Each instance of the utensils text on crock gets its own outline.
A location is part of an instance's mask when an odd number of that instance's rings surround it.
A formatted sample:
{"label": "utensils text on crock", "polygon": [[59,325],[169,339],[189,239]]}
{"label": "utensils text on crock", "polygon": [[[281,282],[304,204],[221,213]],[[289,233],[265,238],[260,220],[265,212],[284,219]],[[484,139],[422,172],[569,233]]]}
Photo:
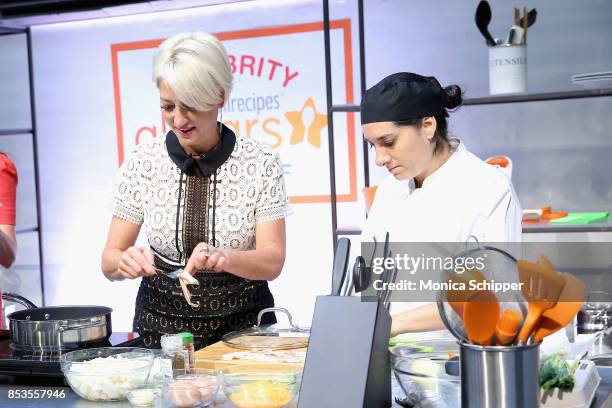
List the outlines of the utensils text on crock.
{"label": "utensils text on crock", "polygon": [[536,325],[542,313],[556,304],[565,284],[565,277],[549,270],[549,269],[539,264],[524,260],[519,260],[517,264],[520,280],[523,284],[522,291],[529,304],[528,312],[524,323],[519,334],[519,342],[525,343]]}
{"label": "utensils text on crock", "polygon": [[490,291],[484,290],[476,293],[471,297],[469,301],[465,303],[464,310],[463,319],[466,332],[471,343],[486,346],[491,344],[499,318],[500,307],[496,296]]}
{"label": "utensils text on crock", "polygon": [[485,38],[488,46],[494,46],[495,42],[492,36],[488,30],[488,26],[491,20],[492,14],[491,9],[489,3],[485,0],[481,0],[477,8],[475,16],[475,21],[477,26],[479,30]]}
{"label": "utensils text on crock", "polygon": [[541,342],[543,338],[559,330],[569,324],[575,317],[579,311],[583,302],[585,295],[585,285],[581,280],[565,272],[564,275],[566,282],[564,287],[555,306],[543,312],[542,317],[538,320],[537,328],[534,332],[534,339],[535,343]]}
{"label": "utensils text on crock", "polygon": [[495,330],[496,345],[500,345],[503,346],[512,344],[518,333],[520,324],[522,319],[521,313],[513,309],[509,308],[504,310]]}

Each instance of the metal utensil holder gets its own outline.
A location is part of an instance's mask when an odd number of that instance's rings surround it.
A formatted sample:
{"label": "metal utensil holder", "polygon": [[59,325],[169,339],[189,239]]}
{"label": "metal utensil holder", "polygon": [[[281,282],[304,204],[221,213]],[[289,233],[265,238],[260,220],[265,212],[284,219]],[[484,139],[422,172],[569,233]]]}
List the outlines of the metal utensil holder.
{"label": "metal utensil holder", "polygon": [[486,347],[464,343],[460,343],[461,391],[461,408],[535,408],[539,406],[539,344],[534,345],[505,347],[497,346]]}

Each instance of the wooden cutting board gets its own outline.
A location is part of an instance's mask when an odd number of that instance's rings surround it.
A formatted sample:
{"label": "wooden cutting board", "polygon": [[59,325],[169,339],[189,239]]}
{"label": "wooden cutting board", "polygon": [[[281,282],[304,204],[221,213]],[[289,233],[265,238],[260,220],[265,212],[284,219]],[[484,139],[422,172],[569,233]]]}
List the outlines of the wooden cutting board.
{"label": "wooden cutting board", "polygon": [[[218,370],[230,366],[251,364],[258,364],[265,365],[268,370],[275,367],[284,368],[289,368],[294,367],[299,368],[303,367],[303,364],[295,363],[286,363],[280,362],[276,363],[270,362],[265,362],[241,359],[237,360],[224,360],[223,357],[225,354],[237,352],[243,352],[247,350],[230,347],[221,341],[220,341],[195,352],[195,364],[196,368],[205,368]],[[293,350],[300,350],[305,352],[307,348],[299,348]]]}

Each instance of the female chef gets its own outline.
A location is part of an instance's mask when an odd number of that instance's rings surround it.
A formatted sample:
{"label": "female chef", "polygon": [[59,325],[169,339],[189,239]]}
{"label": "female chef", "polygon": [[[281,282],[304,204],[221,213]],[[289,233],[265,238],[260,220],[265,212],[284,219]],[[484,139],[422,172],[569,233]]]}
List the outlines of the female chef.
{"label": "female chef", "polygon": [[[375,161],[378,166],[384,166],[391,174],[378,187],[374,201],[362,233],[362,242],[384,241],[387,231],[392,242],[466,242],[470,236],[486,242],[519,242],[521,238],[521,207],[509,177],[499,168],[489,165],[471,153],[460,140],[449,138],[447,130],[448,109],[456,108],[462,103],[461,89],[454,84],[443,89],[436,78],[403,72],[390,75],[366,91],[361,103],[361,122],[364,135],[375,151]],[[393,316],[392,334],[443,329],[435,304],[426,304]]]}

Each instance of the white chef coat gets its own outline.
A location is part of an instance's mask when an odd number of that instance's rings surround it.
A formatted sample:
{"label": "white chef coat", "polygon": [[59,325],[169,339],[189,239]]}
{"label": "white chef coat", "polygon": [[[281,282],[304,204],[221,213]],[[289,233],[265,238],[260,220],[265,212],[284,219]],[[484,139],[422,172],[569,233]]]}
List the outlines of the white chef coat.
{"label": "white chef coat", "polygon": [[[374,236],[378,242],[384,242],[386,232],[389,232],[389,242],[450,242],[465,243],[472,235],[480,242],[521,242],[521,230],[522,210],[508,174],[500,168],[486,163],[473,154],[458,139],[451,139],[451,145],[455,151],[443,165],[424,180],[421,188],[415,188],[414,179],[399,181],[391,174],[378,186],[373,203],[363,229],[361,237],[362,242],[372,242]],[[424,304],[420,302],[392,302],[391,309],[393,314]]]}
{"label": "white chef coat", "polygon": [[360,237],[363,242],[372,242],[374,235],[379,242],[383,242],[387,231],[391,242],[466,242],[470,236],[474,236],[481,242],[521,242],[521,207],[508,175],[501,169],[486,163],[468,151],[466,147],[459,140],[453,139],[451,143],[455,150],[448,160],[438,169],[424,180],[421,188],[415,188],[414,179],[399,181],[391,174],[378,186],[372,206]]}

